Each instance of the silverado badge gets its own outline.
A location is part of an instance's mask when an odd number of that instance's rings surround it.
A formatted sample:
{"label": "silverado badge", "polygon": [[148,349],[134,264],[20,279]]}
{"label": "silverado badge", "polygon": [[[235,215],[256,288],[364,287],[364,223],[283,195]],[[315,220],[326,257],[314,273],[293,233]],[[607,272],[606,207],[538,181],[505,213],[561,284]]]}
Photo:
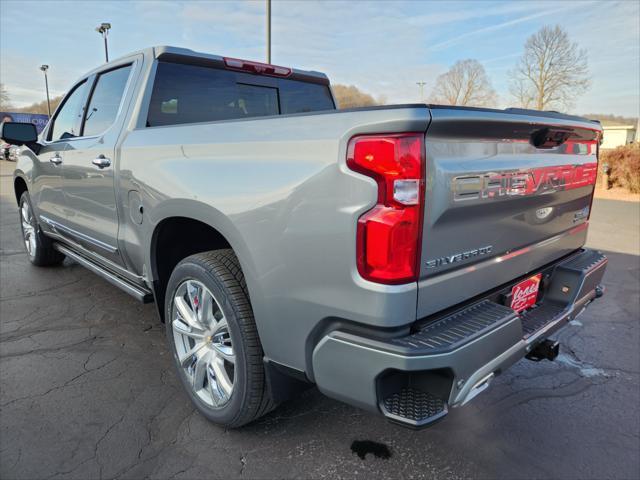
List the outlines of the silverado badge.
{"label": "silverado badge", "polygon": [[438,258],[429,260],[426,261],[426,268],[433,268],[448,265],[454,263],[460,262],[471,258],[479,256],[486,255],[492,252],[493,245],[490,245],[482,247]]}

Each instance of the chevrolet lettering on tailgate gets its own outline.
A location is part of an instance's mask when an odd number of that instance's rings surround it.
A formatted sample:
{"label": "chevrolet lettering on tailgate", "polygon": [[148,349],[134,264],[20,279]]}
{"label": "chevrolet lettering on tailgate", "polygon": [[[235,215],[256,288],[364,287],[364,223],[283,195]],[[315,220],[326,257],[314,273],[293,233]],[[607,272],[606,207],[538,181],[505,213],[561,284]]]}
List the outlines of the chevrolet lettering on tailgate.
{"label": "chevrolet lettering on tailgate", "polygon": [[597,163],[589,163],[581,165],[569,165],[533,168],[526,171],[504,172],[489,172],[481,175],[457,177],[452,181],[455,201],[475,199],[488,199],[513,196],[522,196],[544,194],[583,187],[594,183],[597,173]]}

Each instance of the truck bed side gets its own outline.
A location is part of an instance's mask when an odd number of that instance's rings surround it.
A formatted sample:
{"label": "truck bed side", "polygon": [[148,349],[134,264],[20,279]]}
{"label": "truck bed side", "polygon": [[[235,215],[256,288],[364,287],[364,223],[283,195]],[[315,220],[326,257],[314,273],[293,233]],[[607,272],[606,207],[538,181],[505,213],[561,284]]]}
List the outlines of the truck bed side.
{"label": "truck bed side", "polygon": [[345,163],[347,141],[356,134],[412,131],[426,132],[430,117],[428,107],[405,106],[366,109],[136,129],[128,133],[121,146],[118,183],[124,202],[139,196],[145,208],[146,221],[139,226],[128,213],[136,204],[123,204],[121,243],[132,269],[142,272],[143,264],[153,265],[151,258],[142,258],[138,252],[151,252],[154,231],[165,218],[186,215],[214,227],[226,238],[237,253],[244,271],[265,352],[277,362],[303,371],[310,351],[305,344],[314,331],[327,327],[331,322],[350,321],[381,328],[408,327],[415,319],[417,288],[415,283],[393,286],[373,284],[359,278],[355,262],[355,237],[358,217],[375,203],[377,185],[373,180],[348,170]]}

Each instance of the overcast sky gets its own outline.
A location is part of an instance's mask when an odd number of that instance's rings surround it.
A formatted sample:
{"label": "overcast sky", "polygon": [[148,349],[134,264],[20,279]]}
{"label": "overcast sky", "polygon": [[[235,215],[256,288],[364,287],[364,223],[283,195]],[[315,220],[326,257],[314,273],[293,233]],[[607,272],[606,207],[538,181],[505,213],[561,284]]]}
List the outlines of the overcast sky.
{"label": "overcast sky", "polygon": [[[436,77],[459,59],[475,58],[485,66],[503,108],[513,103],[508,92],[508,73],[521,53],[526,38],[544,25],[558,24],[567,30],[571,38],[587,50],[592,86],[572,110],[576,113],[608,113],[638,117],[640,105],[640,4],[637,0],[574,2],[564,0],[503,2],[375,1],[327,2],[274,0],[272,10],[272,63],[327,72],[333,83],[353,84],[373,95],[385,95],[388,103],[419,101],[418,81],[426,81],[425,94],[429,92]],[[0,0],[0,82],[4,83],[14,104],[20,106],[44,99],[43,78],[38,66],[48,63],[52,95],[63,93],[75,79],[103,61],[103,43],[94,26],[106,21],[113,25],[109,38],[110,57],[114,58],[151,45],[173,45],[211,53],[263,61],[265,56],[265,0],[232,2],[214,1],[102,1],[78,2]]]}

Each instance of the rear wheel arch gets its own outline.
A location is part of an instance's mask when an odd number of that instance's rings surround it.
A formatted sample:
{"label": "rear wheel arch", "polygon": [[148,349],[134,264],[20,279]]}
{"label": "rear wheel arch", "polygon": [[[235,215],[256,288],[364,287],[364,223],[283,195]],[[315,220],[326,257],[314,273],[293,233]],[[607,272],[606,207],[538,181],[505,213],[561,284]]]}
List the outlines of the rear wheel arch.
{"label": "rear wheel arch", "polygon": [[154,292],[162,321],[164,321],[164,303],[166,290],[171,273],[179,262],[190,255],[214,250],[231,249],[238,257],[242,264],[239,253],[227,236],[209,223],[196,218],[181,216],[172,216],[163,219],[155,226],[150,241],[150,268],[153,280]]}

